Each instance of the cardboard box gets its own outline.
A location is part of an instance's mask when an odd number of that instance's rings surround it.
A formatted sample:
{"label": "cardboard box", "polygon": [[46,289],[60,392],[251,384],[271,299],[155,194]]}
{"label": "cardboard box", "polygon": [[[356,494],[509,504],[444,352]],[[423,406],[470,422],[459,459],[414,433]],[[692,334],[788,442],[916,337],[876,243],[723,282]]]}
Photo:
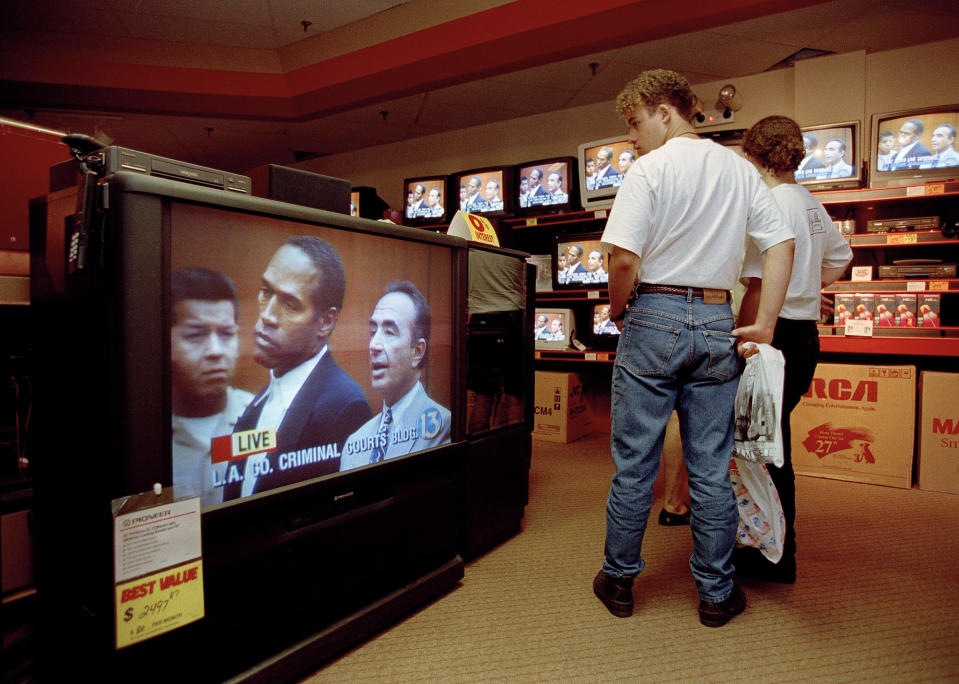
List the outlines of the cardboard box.
{"label": "cardboard box", "polygon": [[533,436],[544,440],[567,443],[575,440],[591,432],[591,415],[584,397],[582,377],[575,373],[536,371],[535,376]]}
{"label": "cardboard box", "polygon": [[920,489],[954,493],[959,494],[959,373],[924,371],[920,375],[919,465],[918,474]]}
{"label": "cardboard box", "polygon": [[916,368],[912,366],[878,366],[851,364],[827,364],[819,363],[810,389],[791,415],[792,459],[796,473],[837,479],[907,488],[911,486],[915,430]]}

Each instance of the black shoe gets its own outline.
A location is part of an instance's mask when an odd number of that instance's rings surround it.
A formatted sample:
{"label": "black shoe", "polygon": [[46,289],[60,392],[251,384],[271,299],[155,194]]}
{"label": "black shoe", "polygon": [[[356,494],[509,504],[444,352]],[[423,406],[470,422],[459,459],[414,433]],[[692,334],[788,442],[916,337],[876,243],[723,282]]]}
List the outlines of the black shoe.
{"label": "black shoe", "polygon": [[614,577],[600,570],[593,582],[593,590],[596,595],[613,615],[617,617],[630,617],[633,612],[633,600],[632,593],[633,577]]}
{"label": "black shoe", "polygon": [[713,627],[721,627],[734,617],[743,612],[747,605],[745,596],[741,588],[734,581],[732,592],[726,599],[718,603],[711,603],[700,600],[699,611],[700,621],[704,626]]}
{"label": "black shoe", "polygon": [[783,556],[778,563],[771,563],[759,550],[752,547],[740,547],[733,550],[733,561],[736,575],[743,578],[786,584],[794,584],[796,580],[796,560],[794,555]]}
{"label": "black shoe", "polygon": [[675,526],[690,525],[690,512],[688,509],[684,514],[672,513],[663,508],[659,515],[659,525],[664,526]]}

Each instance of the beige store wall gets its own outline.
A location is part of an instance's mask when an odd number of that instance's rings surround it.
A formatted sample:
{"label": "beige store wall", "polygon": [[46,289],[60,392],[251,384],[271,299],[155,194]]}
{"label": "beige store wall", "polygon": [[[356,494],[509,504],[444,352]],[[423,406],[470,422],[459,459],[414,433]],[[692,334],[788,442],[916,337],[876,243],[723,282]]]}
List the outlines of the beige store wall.
{"label": "beige store wall", "polygon": [[[803,126],[850,120],[861,120],[867,137],[870,113],[959,102],[955,84],[959,82],[959,38],[904,49],[868,54],[861,51],[801,61],[791,68],[698,85],[693,89],[709,107],[714,103],[720,87],[730,81],[744,94],[744,105],[733,124],[707,130],[746,128],[768,114],[784,114],[796,118]],[[403,206],[402,179],[429,174],[445,174],[471,168],[504,163],[515,163],[557,155],[575,155],[579,143],[623,133],[625,129],[611,102],[557,111],[330,156],[296,165],[305,169],[352,180],[354,186],[372,186],[393,207]],[[868,156],[868,143],[863,152]]]}

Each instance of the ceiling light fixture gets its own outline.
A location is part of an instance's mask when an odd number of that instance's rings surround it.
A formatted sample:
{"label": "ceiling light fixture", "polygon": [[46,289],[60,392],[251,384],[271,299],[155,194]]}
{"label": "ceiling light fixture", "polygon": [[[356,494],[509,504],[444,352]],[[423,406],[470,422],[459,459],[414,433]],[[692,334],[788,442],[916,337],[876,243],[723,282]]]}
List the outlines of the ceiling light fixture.
{"label": "ceiling light fixture", "polygon": [[724,117],[729,119],[729,113],[739,111],[743,105],[743,97],[742,93],[738,91],[734,85],[730,84],[726,84],[720,89],[718,97],[718,104],[724,111]]}

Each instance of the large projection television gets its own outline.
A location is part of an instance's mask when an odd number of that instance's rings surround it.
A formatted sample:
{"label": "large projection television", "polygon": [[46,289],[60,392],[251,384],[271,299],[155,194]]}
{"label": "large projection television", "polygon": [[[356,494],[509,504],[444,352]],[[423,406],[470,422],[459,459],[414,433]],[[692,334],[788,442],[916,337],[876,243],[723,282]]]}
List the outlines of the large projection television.
{"label": "large projection television", "polygon": [[[193,681],[220,681],[233,677],[285,679],[318,663],[452,587],[464,573],[458,550],[461,457],[465,447],[467,242],[449,236],[153,178],[117,172],[101,183],[102,211],[88,239],[86,264],[66,275],[62,289],[33,292],[37,369],[34,436],[38,538],[38,579],[51,661],[65,661],[74,671],[149,667],[156,678],[185,677]],[[161,636],[115,650],[111,500],[150,491],[156,482],[176,497],[200,496],[205,617]],[[227,431],[204,428],[193,403],[184,402],[183,348],[203,346],[208,362],[195,386],[230,385],[247,406]],[[412,363],[392,366],[385,353],[406,305],[417,313],[416,344],[392,348]],[[209,284],[209,301],[195,290],[179,295],[185,272],[201,283],[213,274],[233,284],[236,308]],[[243,431],[273,431],[273,450],[243,456],[231,438]],[[316,273],[336,273],[334,253],[342,264],[346,288],[339,303],[335,275],[315,291]],[[327,346],[313,366],[294,365],[321,336]],[[213,436],[209,462],[186,447],[200,435]],[[295,387],[284,413],[272,400]],[[414,389],[398,399],[405,381]]]}

